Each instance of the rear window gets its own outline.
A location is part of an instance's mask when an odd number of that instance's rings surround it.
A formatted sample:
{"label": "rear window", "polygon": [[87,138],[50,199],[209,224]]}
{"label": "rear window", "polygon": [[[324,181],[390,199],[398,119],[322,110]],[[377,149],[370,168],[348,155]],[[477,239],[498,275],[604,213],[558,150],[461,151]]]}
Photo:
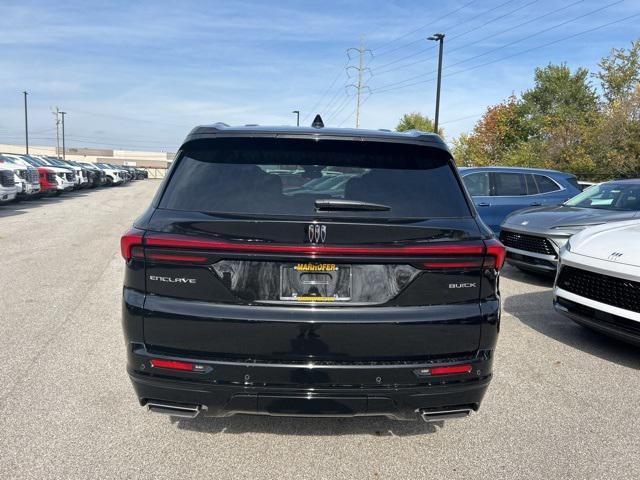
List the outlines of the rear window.
{"label": "rear window", "polygon": [[[240,138],[202,141],[189,145],[178,162],[158,206],[165,209],[262,216],[400,218],[469,217],[471,214],[446,152],[426,147],[398,144],[335,140],[259,139]],[[318,209],[317,201],[326,199],[365,202],[389,207],[382,211]]]}

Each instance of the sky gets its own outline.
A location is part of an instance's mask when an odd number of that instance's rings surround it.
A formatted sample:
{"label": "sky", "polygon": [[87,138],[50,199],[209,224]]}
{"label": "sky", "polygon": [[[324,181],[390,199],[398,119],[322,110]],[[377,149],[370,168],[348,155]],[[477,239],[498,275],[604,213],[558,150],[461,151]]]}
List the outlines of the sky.
{"label": "sky", "polygon": [[614,48],[627,47],[640,36],[640,0],[422,0],[224,1],[72,1],[40,2],[1,0],[0,5],[0,143],[24,143],[23,91],[27,90],[31,145],[55,145],[55,107],[67,112],[65,124],[66,147],[81,147],[175,151],[193,126],[207,123],[291,125],[297,120],[293,110],[301,110],[301,124],[310,124],[315,113],[321,113],[327,125],[355,127],[356,94],[357,70],[359,52],[347,49],[365,46],[360,128],[394,128],[404,113],[417,111],[434,117],[438,45],[426,38],[437,32],[445,33],[440,121],[448,141],[471,129],[487,107],[532,87],[534,68],[564,61],[572,68],[584,67],[596,72],[599,60]]}

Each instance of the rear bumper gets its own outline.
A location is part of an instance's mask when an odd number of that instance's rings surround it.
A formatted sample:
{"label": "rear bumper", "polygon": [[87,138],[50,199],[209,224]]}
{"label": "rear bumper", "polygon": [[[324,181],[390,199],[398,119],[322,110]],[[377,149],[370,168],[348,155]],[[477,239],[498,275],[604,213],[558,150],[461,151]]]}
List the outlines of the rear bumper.
{"label": "rear bumper", "polygon": [[[414,385],[389,385],[390,380],[413,373],[418,365],[375,366],[367,367],[280,365],[233,362],[197,361],[206,371],[200,380],[192,379],[197,373],[182,374],[191,378],[175,378],[158,369],[158,373],[151,373],[150,358],[163,358],[148,353],[143,346],[132,344],[129,349],[129,374],[140,404],[155,403],[193,407],[206,416],[220,417],[238,414],[256,414],[280,416],[320,416],[341,417],[364,416],[385,416],[396,419],[411,420],[419,418],[421,411],[448,412],[464,409],[477,410],[490,382],[492,358],[489,352],[473,360],[471,373],[416,380]],[[334,377],[359,379],[359,383],[343,386],[328,386],[326,380]],[[285,379],[292,383],[279,385]],[[314,380],[321,380],[321,385],[314,384]]]}

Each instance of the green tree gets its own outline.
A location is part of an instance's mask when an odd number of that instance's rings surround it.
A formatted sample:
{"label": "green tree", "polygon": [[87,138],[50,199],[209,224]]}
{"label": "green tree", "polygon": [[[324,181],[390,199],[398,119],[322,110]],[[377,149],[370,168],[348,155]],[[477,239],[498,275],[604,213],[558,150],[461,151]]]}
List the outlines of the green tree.
{"label": "green tree", "polygon": [[[403,114],[395,130],[401,132],[413,129],[426,132],[434,132],[434,122],[428,117],[417,112],[411,112],[413,113]],[[443,130],[439,128],[438,134],[443,137]]]}
{"label": "green tree", "polygon": [[602,59],[598,65],[601,70],[595,75],[600,81],[604,97],[609,104],[613,104],[617,101],[622,101],[635,93],[640,82],[640,39],[632,42],[630,50],[614,48],[608,56]]}
{"label": "green tree", "polygon": [[599,63],[600,71],[595,75],[600,81],[603,93],[602,113],[597,123],[593,140],[593,151],[597,157],[598,169],[609,173],[613,176],[638,176],[640,172],[640,40],[635,40],[629,49],[613,49],[610,54]]}
{"label": "green tree", "polygon": [[546,67],[536,69],[534,77],[535,82],[534,87],[522,93],[522,111],[529,126],[531,137],[542,141],[539,150],[540,157],[537,163],[542,166],[564,170],[575,171],[577,167],[583,168],[594,163],[585,158],[586,147],[599,114],[599,106],[597,94],[589,81],[589,73],[587,69],[579,68],[573,73],[566,64],[556,65],[551,64]]}

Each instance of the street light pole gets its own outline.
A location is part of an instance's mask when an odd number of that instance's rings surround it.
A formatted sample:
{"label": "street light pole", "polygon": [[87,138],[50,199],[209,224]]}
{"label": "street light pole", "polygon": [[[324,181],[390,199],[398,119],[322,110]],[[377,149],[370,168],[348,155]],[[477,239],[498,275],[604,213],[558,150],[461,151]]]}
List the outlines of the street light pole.
{"label": "street light pole", "polygon": [[441,88],[442,67],[443,55],[443,45],[445,34],[441,33],[437,33],[427,38],[428,40],[437,41],[439,42],[439,49],[438,72],[437,81],[436,104],[434,126],[434,130],[436,134],[438,133],[439,115],[440,96]]}
{"label": "street light pole", "polygon": [[24,107],[25,129],[25,147],[26,153],[28,156],[29,152],[29,148],[28,129],[28,123],[27,102],[27,97],[28,93],[27,91],[23,91],[24,99]]}
{"label": "street light pole", "polygon": [[291,112],[294,113],[297,115],[297,126],[301,125],[300,124],[300,112],[299,110],[295,110]]}
{"label": "street light pole", "polygon": [[61,116],[62,132],[62,152],[63,160],[66,160],[65,136],[65,116],[67,112],[61,111],[60,112]]}

